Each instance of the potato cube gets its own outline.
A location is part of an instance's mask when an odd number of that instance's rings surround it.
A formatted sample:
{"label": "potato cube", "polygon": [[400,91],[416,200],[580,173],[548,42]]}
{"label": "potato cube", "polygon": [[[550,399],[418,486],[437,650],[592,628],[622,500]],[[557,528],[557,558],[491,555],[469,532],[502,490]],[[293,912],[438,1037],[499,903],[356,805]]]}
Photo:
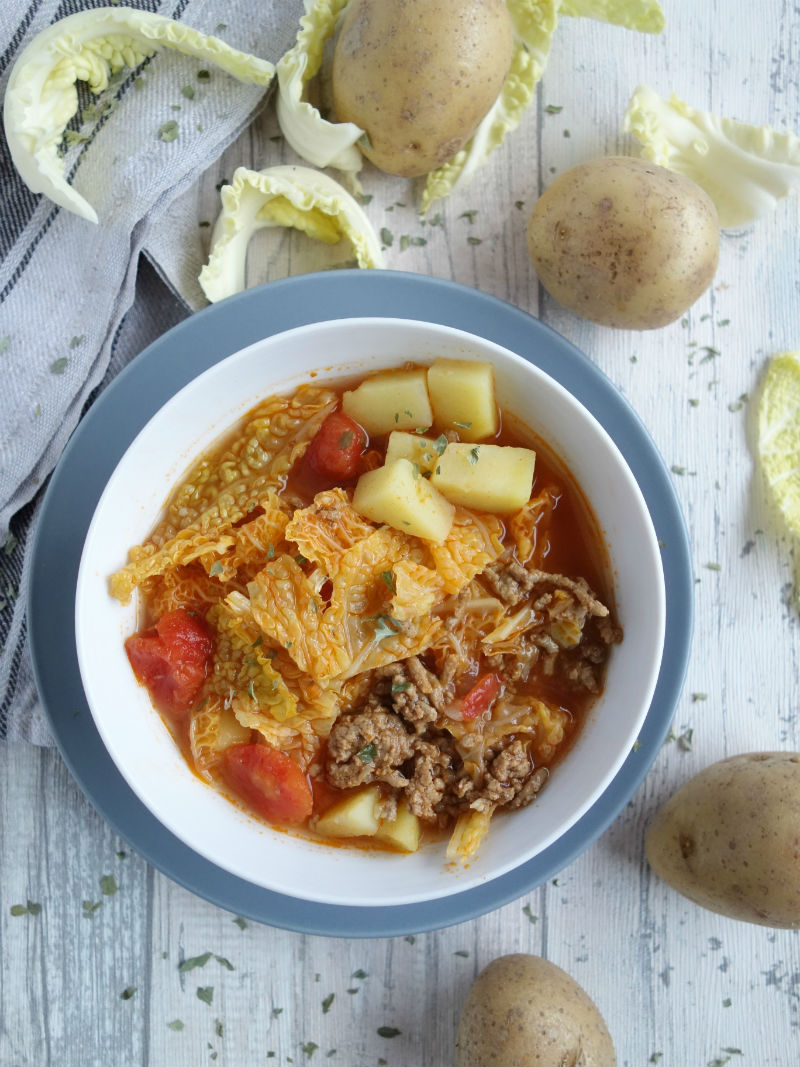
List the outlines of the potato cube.
{"label": "potato cube", "polygon": [[454,504],[492,513],[509,513],[519,510],[531,496],[536,452],[526,448],[459,442],[449,444],[439,459],[430,480],[433,486]]}
{"label": "potato cube", "polygon": [[456,430],[462,440],[474,442],[496,434],[499,427],[499,419],[495,393],[493,369],[491,363],[449,359],[437,359],[428,370],[428,388],[436,423],[443,428]]}
{"label": "potato cube", "polygon": [[394,430],[429,428],[434,420],[427,388],[427,371],[423,368],[382,373],[366,379],[354,390],[345,392],[342,401],[342,410],[361,425],[369,434],[378,435],[387,434]]}
{"label": "potato cube", "polygon": [[434,542],[442,542],[449,532],[454,518],[454,507],[414,467],[408,459],[400,457],[389,464],[362,474],[354,488],[353,507],[358,513],[375,522],[384,523],[400,531]]}
{"label": "potato cube", "polygon": [[436,440],[419,434],[400,431],[393,431],[389,436],[384,464],[388,465],[398,458],[405,458],[418,467],[422,474],[430,474],[435,466],[446,444],[446,437]]}
{"label": "potato cube", "polygon": [[412,853],[418,849],[420,836],[420,825],[418,817],[410,812],[405,802],[401,802],[398,806],[396,815],[394,819],[381,822],[375,835],[376,839],[384,842],[399,850]]}
{"label": "potato cube", "polygon": [[316,822],[315,829],[322,836],[341,837],[374,836],[379,827],[380,798],[378,786],[368,786],[332,805]]}

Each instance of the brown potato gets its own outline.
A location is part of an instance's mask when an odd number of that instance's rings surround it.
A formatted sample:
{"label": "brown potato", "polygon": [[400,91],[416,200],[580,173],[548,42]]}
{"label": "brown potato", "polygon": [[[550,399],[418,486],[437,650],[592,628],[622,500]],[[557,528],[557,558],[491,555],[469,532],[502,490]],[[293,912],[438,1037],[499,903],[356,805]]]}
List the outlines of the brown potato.
{"label": "brown potato", "polygon": [[529,253],[541,283],[556,300],[580,316],[603,325],[632,329],[650,329],[664,326],[681,316],[711,284],[718,264],[719,227],[716,209],[708,194],[687,177],[637,158],[608,157],[581,164],[560,175],[539,199],[530,215],[527,232]]}
{"label": "brown potato", "polygon": [[338,120],[356,123],[367,135],[359,146],[365,156],[384,172],[406,177],[421,176],[449,160],[464,144],[497,99],[511,63],[513,40],[511,19],[504,0],[351,0],[345,13],[335,49],[332,72],[333,101]]}
{"label": "brown potato", "polygon": [[646,836],[646,855],[655,873],[680,893],[701,906],[732,918],[777,928],[800,928],[800,754],[791,752],[768,752],[737,755],[710,765],[682,786],[659,810]]}
{"label": "brown potato", "polygon": [[455,1067],[552,1067],[557,1064],[567,1067],[614,1067],[616,1060],[613,1043],[601,1014],[587,994],[565,971],[541,957],[524,954],[512,954],[495,959],[476,978],[465,1001],[457,1033]]}

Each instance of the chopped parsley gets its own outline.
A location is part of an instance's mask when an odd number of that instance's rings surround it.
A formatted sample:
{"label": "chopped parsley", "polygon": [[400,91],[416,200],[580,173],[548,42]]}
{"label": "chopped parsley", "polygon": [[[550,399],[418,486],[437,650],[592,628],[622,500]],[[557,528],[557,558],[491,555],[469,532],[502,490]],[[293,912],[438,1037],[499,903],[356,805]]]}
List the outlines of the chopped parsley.
{"label": "chopped parsley", "polygon": [[211,80],[211,74],[209,70],[205,69],[201,69],[197,71],[197,77],[198,81],[202,81],[206,82]]}
{"label": "chopped parsley", "polygon": [[107,896],[115,894],[118,890],[118,886],[115,877],[112,875],[105,875],[100,878],[100,887],[103,894]]}
{"label": "chopped parsley", "polygon": [[474,224],[475,219],[478,213],[477,209],[473,209],[462,212],[459,216],[459,218],[467,218],[470,224]]}
{"label": "chopped parsley", "polygon": [[381,241],[385,247],[392,247],[394,238],[392,232],[385,227],[380,229],[380,237]]}
{"label": "chopped parsley", "polygon": [[475,446],[470,450],[469,455],[469,462],[474,465],[478,462],[479,458],[479,452],[480,446]]}
{"label": "chopped parsley", "polygon": [[335,997],[335,993],[331,993],[323,999],[322,1004],[322,1010],[325,1015],[329,1012]]}
{"label": "chopped parsley", "polygon": [[69,348],[74,349],[82,344],[86,339],[86,334],[82,335],[77,335],[72,337],[69,343]]}
{"label": "chopped parsley", "polygon": [[216,576],[222,573],[224,568],[221,561],[218,560],[214,562],[209,570],[209,576]]}
{"label": "chopped parsley", "polygon": [[95,912],[102,906],[102,901],[93,902],[85,899],[82,903],[82,911],[83,917],[92,917]]}
{"label": "chopped parsley", "polygon": [[468,235],[467,240],[468,244],[473,245],[478,245],[482,244],[482,239],[478,237],[472,235]]}
{"label": "chopped parsley", "polygon": [[206,952],[200,955],[186,959],[179,964],[178,969],[179,973],[185,973],[198,967],[204,967],[208,962],[212,956],[212,952]]}
{"label": "chopped parsley", "polygon": [[174,1031],[182,1031],[184,1028],[184,1022],[180,1019],[176,1019],[167,1023],[168,1028]]}
{"label": "chopped parsley", "polygon": [[61,357],[50,364],[50,369],[51,373],[59,375],[64,373],[67,367],[69,362],[67,357]]}
{"label": "chopped parsley", "polygon": [[176,120],[171,120],[164,123],[159,127],[158,136],[161,141],[169,143],[177,139],[179,135],[179,128]]}
{"label": "chopped parsley", "polygon": [[403,692],[407,691],[410,687],[410,682],[406,681],[400,682],[394,682],[391,687],[391,692],[394,693]]}
{"label": "chopped parsley", "polygon": [[338,449],[343,451],[348,449],[352,445],[354,438],[354,434],[352,430],[345,430],[340,436],[338,442]]}
{"label": "chopped parsley", "polygon": [[433,447],[437,454],[437,455],[441,456],[444,452],[449,442],[445,434],[441,434],[433,443]]}
{"label": "chopped parsley", "polygon": [[377,748],[374,743],[370,743],[360,750],[357,754],[358,758],[364,763],[367,764],[373,762],[377,756]]}
{"label": "chopped parsley", "polygon": [[387,570],[382,572],[381,577],[383,581],[391,592],[395,593],[395,578],[392,570]]}
{"label": "chopped parsley", "polygon": [[210,1006],[213,1003],[214,987],[209,986],[207,987],[197,987],[196,994],[197,998]]}
{"label": "chopped parsley", "polygon": [[25,905],[19,904],[10,906],[10,914],[15,917],[21,916],[27,914],[37,916],[41,911],[41,904],[28,900]]}
{"label": "chopped parsley", "polygon": [[538,921],[538,916],[534,915],[531,908],[530,903],[524,905],[522,909],[523,914],[527,917],[530,923],[533,924]]}
{"label": "chopped parsley", "polygon": [[195,98],[195,88],[191,85],[187,84],[182,87],[181,92],[184,97],[190,100]]}
{"label": "chopped parsley", "polygon": [[384,1038],[393,1038],[400,1035],[401,1031],[394,1027],[386,1026],[382,1026],[377,1029],[378,1035]]}
{"label": "chopped parsley", "polygon": [[129,986],[124,989],[121,994],[121,999],[125,1000],[129,1000],[134,996],[137,991],[137,987],[133,986]]}
{"label": "chopped parsley", "polygon": [[563,109],[563,105],[559,105],[547,104],[544,109],[547,114],[559,114]]}
{"label": "chopped parsley", "polygon": [[248,925],[247,921],[241,916],[237,916],[231,921],[234,923],[242,930],[247,929]]}
{"label": "chopped parsley", "polygon": [[361,135],[358,141],[358,143],[360,146],[368,151],[372,150],[371,142],[366,132]]}

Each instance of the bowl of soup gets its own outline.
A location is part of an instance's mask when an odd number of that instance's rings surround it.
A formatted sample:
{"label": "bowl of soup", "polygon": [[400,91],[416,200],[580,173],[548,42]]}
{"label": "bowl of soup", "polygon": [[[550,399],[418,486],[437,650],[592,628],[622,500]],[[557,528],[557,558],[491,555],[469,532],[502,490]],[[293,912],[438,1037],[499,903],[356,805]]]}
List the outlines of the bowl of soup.
{"label": "bowl of soup", "polygon": [[429,901],[483,884],[526,862],[564,835],[602,796],[634,745],[655,689],[664,642],[665,587],[656,536],[642,493],[610,435],[570,393],[523,357],[475,335],[423,321],[361,318],[315,323],[266,338],[219,362],[179,391],[143,428],[119,463],[98,504],[86,538],[77,584],[76,639],[83,686],[99,735],[126,781],[162,823],[200,855],[257,886],[304,900],[369,907]]}

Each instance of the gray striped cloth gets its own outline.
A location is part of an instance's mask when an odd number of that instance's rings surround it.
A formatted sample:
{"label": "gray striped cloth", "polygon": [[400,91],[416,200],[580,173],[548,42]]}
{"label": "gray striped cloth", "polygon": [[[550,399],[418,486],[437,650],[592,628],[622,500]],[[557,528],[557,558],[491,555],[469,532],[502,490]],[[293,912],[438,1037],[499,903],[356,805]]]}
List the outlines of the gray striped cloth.
{"label": "gray striped cloth", "polygon": [[[26,640],[25,598],[29,558],[26,553],[44,486],[75,426],[96,394],[145,346],[197,306],[196,273],[202,256],[193,191],[203,173],[249,125],[267,100],[263,88],[239,82],[198,60],[164,49],[133,72],[125,71],[97,100],[78,82],[81,110],[63,160],[69,180],[99,213],[97,226],[30,192],[15,171],[4,134],[0,135],[0,531],[0,738],[46,744],[52,740],[37,702]],[[125,5],[180,20],[235,47],[275,63],[294,41],[303,0],[131,0]],[[101,0],[0,0],[0,98],[4,96],[10,72],[21,49],[50,24],[75,12],[105,6]],[[175,123],[167,140],[160,132],[166,123]]]}

